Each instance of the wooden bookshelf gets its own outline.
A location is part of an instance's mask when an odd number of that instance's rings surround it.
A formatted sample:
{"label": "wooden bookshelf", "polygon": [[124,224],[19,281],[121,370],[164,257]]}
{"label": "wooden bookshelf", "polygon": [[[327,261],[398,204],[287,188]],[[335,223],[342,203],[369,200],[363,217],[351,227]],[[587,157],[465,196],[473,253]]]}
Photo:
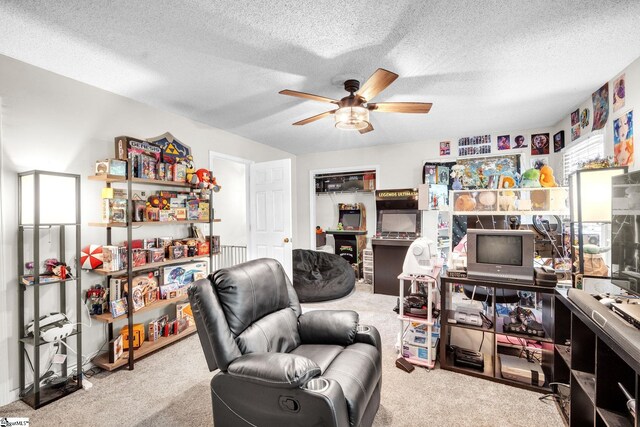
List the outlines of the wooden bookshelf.
{"label": "wooden bookshelf", "polygon": [[[187,337],[196,332],[196,328],[194,324],[178,335],[171,335],[167,337],[162,337],[155,341],[146,341],[137,349],[133,351],[135,361],[164,347]],[[113,363],[109,363],[108,353],[104,353],[94,358],[93,363],[103,369],[110,371],[112,371],[128,364],[129,356],[129,352],[125,351],[121,357]]]}
{"label": "wooden bookshelf", "polygon": [[[156,309],[172,304],[187,300],[187,295],[181,295],[175,298],[165,299],[161,299],[147,305],[133,312],[134,316],[149,310]],[[116,321],[129,319],[126,313],[118,317],[114,318],[111,313],[105,313],[100,315],[96,315],[92,317],[93,320],[105,323],[112,323]]]}
{"label": "wooden bookshelf", "polygon": [[[186,182],[174,181],[169,181],[153,179],[139,178],[132,178],[131,181],[134,184],[150,185],[163,186],[169,186],[187,188],[192,188],[191,184]],[[92,181],[96,181],[108,183],[126,183],[127,181],[126,177],[122,176],[112,175],[106,175],[97,175],[89,176],[88,179]]]}
{"label": "wooden bookshelf", "polygon": [[[197,220],[178,220],[174,221],[151,221],[133,222],[131,223],[132,227],[140,226],[155,225],[169,225],[192,224],[209,224],[209,221]],[[121,223],[120,222],[116,223],[89,222],[89,226],[111,228],[118,227],[125,228],[129,225],[125,222]],[[213,223],[217,223],[221,222],[221,219],[213,219]]]}

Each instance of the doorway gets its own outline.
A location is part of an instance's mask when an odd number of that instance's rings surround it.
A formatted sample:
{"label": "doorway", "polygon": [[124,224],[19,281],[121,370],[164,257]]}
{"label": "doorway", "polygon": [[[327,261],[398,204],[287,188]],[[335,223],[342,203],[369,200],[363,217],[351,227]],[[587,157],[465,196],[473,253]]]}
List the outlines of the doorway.
{"label": "doorway", "polygon": [[222,221],[215,224],[213,234],[220,237],[220,254],[214,257],[214,264],[211,271],[232,266],[247,261],[247,251],[250,237],[249,233],[248,210],[249,165],[254,162],[249,160],[210,151],[209,162],[209,167],[218,182],[222,187],[221,191],[213,194],[214,216]]}

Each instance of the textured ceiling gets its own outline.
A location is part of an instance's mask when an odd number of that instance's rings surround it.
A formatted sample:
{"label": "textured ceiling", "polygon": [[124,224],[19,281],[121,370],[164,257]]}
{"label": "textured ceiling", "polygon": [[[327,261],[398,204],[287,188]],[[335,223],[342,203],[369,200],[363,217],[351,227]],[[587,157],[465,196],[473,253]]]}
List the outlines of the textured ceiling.
{"label": "textured ceiling", "polygon": [[[0,53],[87,83],[296,154],[383,144],[451,138],[499,129],[524,129],[553,125],[603,83],[640,56],[640,2],[636,0],[474,1],[321,1],[317,0],[181,1],[39,1],[3,0],[0,4]],[[277,95],[279,90],[287,88],[338,98],[346,95],[339,83],[347,78],[367,78],[379,66],[398,73],[401,77],[374,101],[429,101],[435,104],[429,115],[371,114],[375,131],[364,135],[336,130],[330,117],[299,128],[290,123],[330,109],[331,105]]]}

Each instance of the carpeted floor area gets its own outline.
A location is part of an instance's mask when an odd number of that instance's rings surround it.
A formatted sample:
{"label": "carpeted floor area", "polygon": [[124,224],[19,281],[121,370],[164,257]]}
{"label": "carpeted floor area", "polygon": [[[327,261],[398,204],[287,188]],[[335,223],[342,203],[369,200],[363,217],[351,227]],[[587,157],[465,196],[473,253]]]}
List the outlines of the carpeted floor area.
{"label": "carpeted floor area", "polygon": [[[395,297],[373,294],[358,286],[358,290],[345,298],[334,301],[303,305],[305,310],[322,309],[353,309],[360,313],[361,323],[374,325],[380,330],[383,342],[383,382],[381,404],[373,426],[529,426],[533,425],[564,426],[554,403],[538,401],[539,394],[500,384],[438,369],[431,371],[420,369],[408,374],[394,367],[395,356],[394,343],[399,325],[391,309],[395,304]],[[138,362],[134,371],[122,370],[110,373],[104,372],[90,378],[94,386],[88,391],[79,391],[36,412],[20,401],[0,408],[0,417],[29,417],[32,426],[212,426],[212,414],[209,386],[213,373],[208,372],[198,338],[194,335]]]}

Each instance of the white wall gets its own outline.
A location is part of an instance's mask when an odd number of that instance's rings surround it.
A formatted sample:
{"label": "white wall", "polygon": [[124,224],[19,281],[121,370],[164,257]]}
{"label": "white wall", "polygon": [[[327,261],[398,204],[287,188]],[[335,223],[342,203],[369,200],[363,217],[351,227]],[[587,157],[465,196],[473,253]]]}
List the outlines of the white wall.
{"label": "white wall", "polygon": [[214,174],[219,182],[223,187],[219,193],[214,193],[215,216],[225,220],[215,226],[216,234],[221,235],[221,245],[227,245],[246,246],[247,242],[246,211],[247,207],[246,198],[247,194],[246,181],[246,171],[248,166],[244,163],[222,158],[213,158],[212,162]]}
{"label": "white wall", "polygon": [[[0,356],[2,367],[0,381],[0,405],[17,398],[18,364],[17,285],[16,270],[17,202],[16,185],[18,172],[36,169],[82,174],[82,224],[98,220],[101,184],[87,181],[86,176],[93,174],[95,161],[114,156],[114,137],[120,135],[139,137],[152,137],[168,131],[192,148],[196,167],[207,167],[209,150],[257,161],[265,161],[293,157],[293,174],[295,174],[295,159],[293,155],[177,115],[161,111],[132,100],[101,90],[0,55],[0,98],[2,102],[2,192],[3,234],[2,243],[5,256],[0,262],[2,278],[0,282],[0,309],[8,312],[7,321],[0,330]],[[94,324],[92,328],[86,328],[83,337],[83,354],[92,353],[100,347],[105,339],[103,326]],[[85,226],[82,229],[82,246],[92,243],[105,244],[106,230]],[[154,236],[161,233],[178,237],[186,234],[186,229],[179,226],[173,229],[164,228],[160,231],[149,227],[136,230],[135,236],[141,238]],[[53,311],[56,307],[45,302],[57,301],[57,290],[50,286],[42,294],[41,312]],[[83,289],[101,281],[97,274],[83,273]],[[115,230],[114,241],[126,240],[126,233]],[[60,193],[59,204],[54,209],[65,209],[65,195]],[[48,239],[43,237],[44,250],[48,250]],[[223,191],[234,184],[223,182]],[[295,190],[294,186],[294,216],[295,220]],[[89,322],[85,313],[82,320]]]}
{"label": "white wall", "polygon": [[[362,165],[379,165],[380,169],[377,179],[379,189],[402,188],[408,188],[415,187],[422,182],[422,167],[425,161],[455,161],[457,150],[457,140],[465,135],[451,138],[451,156],[439,156],[439,141],[427,140],[423,142],[377,146],[358,149],[300,155],[296,158],[297,178],[297,197],[298,219],[296,238],[294,244],[296,248],[310,248],[315,247],[315,242],[310,242],[310,228],[320,224],[309,224],[310,194],[309,171],[319,169],[353,168]],[[552,135],[554,128],[543,128],[515,132],[511,131],[485,132],[491,135],[493,144],[491,156],[521,153],[523,157],[523,168],[528,170],[530,159],[530,134],[548,132]],[[528,145],[527,149],[498,151],[496,143],[497,135],[510,134],[512,140],[517,135],[523,134]],[[375,210],[367,210],[367,227],[375,227]],[[486,133],[481,130],[478,135]]]}
{"label": "white wall", "polygon": [[[609,116],[606,124],[604,128],[605,148],[605,156],[613,156],[613,121],[632,109],[634,109],[634,124],[640,123],[639,117],[640,113],[640,102],[640,58],[639,58],[615,75],[609,81]],[[593,106],[590,93],[588,98],[578,106],[567,113],[554,127],[558,130],[563,129],[565,132],[565,149],[580,143],[591,134],[590,130],[593,122]],[[588,108],[590,112],[590,122],[589,127],[585,129],[581,129],[581,138],[571,143],[571,126],[570,115],[576,108],[583,109]],[[614,112],[613,109],[613,91],[614,80],[623,73],[625,74],[625,91],[626,93],[625,106]],[[630,172],[640,169],[640,135],[634,125],[635,140],[634,155],[635,163],[629,167]],[[561,162],[562,152],[556,155],[555,164],[560,168]],[[592,89],[597,91],[598,87]]]}

